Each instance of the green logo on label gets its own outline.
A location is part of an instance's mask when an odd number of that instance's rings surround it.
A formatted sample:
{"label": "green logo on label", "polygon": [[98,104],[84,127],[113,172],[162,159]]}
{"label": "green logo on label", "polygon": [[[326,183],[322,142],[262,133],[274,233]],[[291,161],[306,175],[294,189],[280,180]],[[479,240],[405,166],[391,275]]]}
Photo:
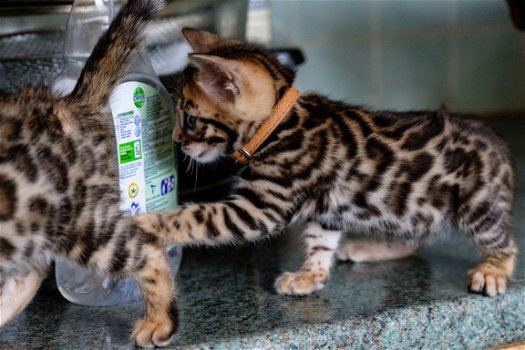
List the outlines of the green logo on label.
{"label": "green logo on label", "polygon": [[140,108],[144,105],[145,101],[145,94],[144,90],[140,87],[139,87],[134,90],[134,92],[133,101],[136,107]]}
{"label": "green logo on label", "polygon": [[117,145],[119,148],[120,164],[124,164],[130,162],[142,159],[142,149],[140,140],[137,140]]}

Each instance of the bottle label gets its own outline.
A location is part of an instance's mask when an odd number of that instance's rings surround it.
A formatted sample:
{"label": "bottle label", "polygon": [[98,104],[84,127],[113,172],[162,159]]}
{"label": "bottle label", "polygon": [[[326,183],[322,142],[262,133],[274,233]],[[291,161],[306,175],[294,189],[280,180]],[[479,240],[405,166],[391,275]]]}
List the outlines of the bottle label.
{"label": "bottle label", "polygon": [[138,82],[125,82],[117,87],[112,94],[110,100],[110,106],[115,128],[118,154],[119,177],[121,196],[121,208],[126,214],[132,216],[140,213],[173,209],[177,206],[177,180],[175,164],[175,154],[171,136],[174,121],[168,101],[152,86]]}

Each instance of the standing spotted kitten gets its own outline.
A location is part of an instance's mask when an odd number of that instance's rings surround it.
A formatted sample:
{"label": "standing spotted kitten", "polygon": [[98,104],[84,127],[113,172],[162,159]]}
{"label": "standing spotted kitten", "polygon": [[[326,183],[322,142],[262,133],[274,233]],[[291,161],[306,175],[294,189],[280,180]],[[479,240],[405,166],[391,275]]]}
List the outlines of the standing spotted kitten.
{"label": "standing spotted kitten", "polygon": [[[299,271],[280,275],[275,284],[278,294],[306,295],[322,288],[327,282],[334,254],[339,260],[372,261],[398,258],[410,255],[427,242],[457,225],[470,235],[484,256],[482,263],[467,274],[470,291],[491,296],[504,293],[515,264],[517,249],[511,233],[510,220],[515,177],[508,150],[503,141],[481,123],[450,115],[443,109],[437,113],[417,112],[402,113],[372,112],[356,106],[330,100],[313,93],[301,95],[277,127],[251,157],[239,175],[235,195],[227,201],[211,204],[194,205],[161,214],[147,214],[138,219],[144,229],[155,230],[180,244],[218,244],[254,240],[278,233],[295,220],[304,220],[308,223],[304,234],[305,260]],[[186,28],[183,33],[195,52],[189,56],[190,64],[184,71],[179,108],[180,122],[174,132],[174,139],[180,143],[183,151],[199,162],[209,162],[238,150],[250,140],[278,102],[292,86],[294,73],[261,48],[231,40],[222,39],[210,33]],[[349,230],[356,230],[375,235],[374,237],[340,243],[341,233]]]}
{"label": "standing spotted kitten", "polygon": [[177,326],[177,310],[175,302],[175,287],[163,247],[154,232],[147,232],[137,226],[134,218],[126,217],[119,211],[119,194],[118,177],[112,139],[112,127],[107,112],[108,99],[113,87],[137,52],[147,23],[154,18],[164,3],[158,0],[129,0],[95,47],[72,94],[66,97],[56,97],[47,87],[25,88],[15,95],[0,95],[0,327],[14,318],[31,300],[54,257],[61,256],[80,265],[99,269],[117,276],[134,276],[139,283],[145,299],[145,318],[136,324],[133,335],[139,345],[167,345]]}

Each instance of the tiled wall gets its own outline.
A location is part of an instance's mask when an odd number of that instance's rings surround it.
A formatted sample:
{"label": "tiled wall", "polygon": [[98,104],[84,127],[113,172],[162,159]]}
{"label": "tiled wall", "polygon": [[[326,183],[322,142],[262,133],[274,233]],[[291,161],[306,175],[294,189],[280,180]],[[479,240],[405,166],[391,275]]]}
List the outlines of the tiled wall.
{"label": "tiled wall", "polygon": [[505,0],[435,0],[345,1],[271,0],[273,46],[296,46],[303,49],[307,62],[299,67],[297,86],[303,90],[316,90],[333,98],[346,100],[351,103],[368,105],[375,108],[403,110],[414,109],[436,109],[444,102],[450,110],[465,112],[525,111],[525,33],[513,28]]}

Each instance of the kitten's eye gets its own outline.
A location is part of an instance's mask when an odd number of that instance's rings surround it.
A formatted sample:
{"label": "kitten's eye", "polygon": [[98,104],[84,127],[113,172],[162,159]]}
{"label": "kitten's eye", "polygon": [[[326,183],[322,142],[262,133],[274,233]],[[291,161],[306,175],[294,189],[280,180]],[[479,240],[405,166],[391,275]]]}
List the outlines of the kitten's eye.
{"label": "kitten's eye", "polygon": [[183,112],[184,114],[184,121],[185,127],[191,130],[192,130],[195,128],[196,122],[196,118],[193,116],[192,116],[185,112]]}

